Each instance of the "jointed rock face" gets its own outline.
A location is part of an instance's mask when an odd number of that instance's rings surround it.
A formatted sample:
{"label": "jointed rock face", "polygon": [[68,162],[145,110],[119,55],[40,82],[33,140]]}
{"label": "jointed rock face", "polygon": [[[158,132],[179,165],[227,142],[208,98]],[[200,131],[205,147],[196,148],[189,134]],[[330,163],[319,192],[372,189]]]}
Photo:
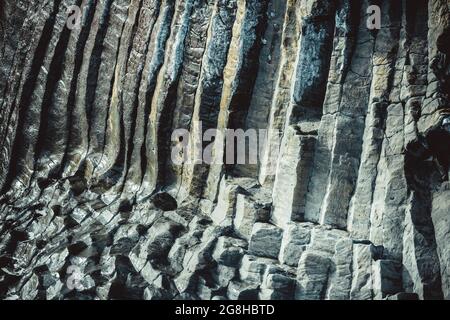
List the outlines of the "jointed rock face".
{"label": "jointed rock face", "polygon": [[[450,2],[446,0],[335,0],[35,0],[1,0],[0,13],[0,299],[372,299],[450,299],[450,189],[448,181],[450,154],[450,132],[443,122],[450,113]],[[257,165],[229,165],[193,163],[175,164],[171,159],[173,147],[182,141],[172,141],[172,132],[178,128],[201,134],[210,129],[270,129],[281,133],[268,139]],[[381,9],[381,30],[367,28],[367,7],[377,4]],[[83,15],[80,28],[67,28],[69,6],[81,6]]]}

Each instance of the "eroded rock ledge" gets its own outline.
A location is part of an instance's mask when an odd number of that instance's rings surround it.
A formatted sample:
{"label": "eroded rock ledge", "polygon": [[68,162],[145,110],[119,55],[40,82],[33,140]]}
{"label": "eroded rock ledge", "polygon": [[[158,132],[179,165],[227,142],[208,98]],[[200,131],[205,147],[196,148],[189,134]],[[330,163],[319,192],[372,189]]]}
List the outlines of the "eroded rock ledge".
{"label": "eroded rock ledge", "polygon": [[[81,28],[70,30],[66,27],[68,6],[81,4],[81,0],[29,1],[4,0],[0,2],[0,289],[1,299],[384,299],[450,299],[450,189],[448,184],[450,136],[441,125],[450,108],[450,3],[445,0],[381,0],[375,1],[271,0],[87,0]],[[182,128],[195,132],[200,120],[204,130],[211,128],[273,129],[281,132],[281,145],[271,138],[259,165],[230,166],[193,164],[175,165],[170,160],[172,130]],[[366,8],[374,3],[382,8],[382,30],[368,30]],[[83,275],[75,290],[71,285],[75,268]]]}

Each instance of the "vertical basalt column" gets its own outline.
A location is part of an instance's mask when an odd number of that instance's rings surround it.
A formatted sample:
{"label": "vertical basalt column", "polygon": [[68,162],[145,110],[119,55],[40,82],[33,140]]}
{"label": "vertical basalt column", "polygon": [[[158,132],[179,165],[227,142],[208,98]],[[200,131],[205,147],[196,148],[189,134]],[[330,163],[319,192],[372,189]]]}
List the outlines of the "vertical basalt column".
{"label": "vertical basalt column", "polygon": [[[282,62],[283,30],[287,7],[289,1],[270,0],[268,4],[267,13],[267,21],[265,30],[261,38],[261,50],[259,56],[259,65],[247,117],[246,117],[244,129],[254,131],[261,135],[258,140],[258,164],[253,164],[247,163],[243,165],[236,166],[234,172],[237,176],[244,177],[258,178],[259,170],[263,155],[263,148],[266,147],[267,138],[261,138],[265,130],[269,129],[268,120],[270,114],[272,102],[277,89],[278,77]],[[248,160],[249,155],[247,151],[246,156]],[[298,33],[294,36],[298,37]]]}
{"label": "vertical basalt column", "polygon": [[159,9],[159,14],[151,31],[143,68],[141,80],[138,84],[138,88],[136,105],[136,120],[132,143],[133,147],[126,179],[127,183],[125,188],[130,191],[139,190],[145,173],[147,169],[146,144],[146,139],[149,126],[149,117],[151,110],[151,100],[154,94],[159,70],[160,70],[164,62],[165,48],[170,35],[170,30],[175,8],[175,2],[170,0],[164,0]]}
{"label": "vertical basalt column", "polygon": [[12,141],[12,147],[8,177],[8,186],[19,189],[29,187],[34,170],[34,161],[36,146],[38,139],[43,101],[48,75],[48,71],[53,60],[58,40],[66,21],[64,15],[60,11],[61,1],[55,1],[53,4],[48,3],[41,9],[41,13],[35,35],[39,40],[32,59],[32,63],[27,74],[26,80],[22,88],[17,106],[18,110],[17,124],[17,128],[15,132],[15,137]]}
{"label": "vertical basalt column", "polygon": [[[334,44],[328,81],[328,85],[323,108],[323,114],[319,127],[311,181],[310,181],[305,210],[305,220],[313,222],[332,225],[341,228],[345,228],[348,205],[353,189],[351,180],[356,179],[359,153],[362,142],[362,133],[369,93],[371,72],[371,62],[374,40],[366,26],[365,12],[369,2],[359,3],[348,2],[342,4],[349,9],[343,10],[338,10],[339,23],[336,31],[338,36]],[[357,84],[353,90],[353,83]]]}
{"label": "vertical basalt column", "polygon": [[[172,155],[172,148],[176,148],[179,141],[171,141],[173,131],[182,129],[188,131],[196,125],[199,120],[195,113],[198,111],[198,105],[204,103],[212,102],[214,107],[214,99],[218,99],[220,95],[220,88],[217,88],[215,94],[207,92],[202,96],[202,91],[205,85],[210,85],[210,81],[216,80],[213,85],[219,84],[220,82],[215,73],[210,71],[210,67],[214,70],[215,64],[210,59],[218,57],[211,52],[211,46],[217,46],[217,42],[211,41],[211,37],[215,37],[215,41],[221,40],[221,46],[227,46],[227,42],[222,40],[227,39],[227,33],[223,34],[215,30],[214,35],[211,35],[211,29],[217,27],[218,14],[215,9],[218,4],[213,1],[205,2],[201,1],[195,4],[191,17],[190,28],[185,43],[184,59],[179,81],[176,91],[176,99],[173,105],[173,111],[167,112],[167,129],[162,137],[164,138],[163,147],[163,157],[161,164],[162,167],[160,180],[164,187],[170,189],[174,188],[179,197],[183,199],[183,191],[179,195],[179,189],[188,190],[182,182],[182,178],[184,169],[187,164],[182,164],[178,165],[173,162]],[[199,143],[193,136],[191,143]],[[200,121],[205,121],[204,126],[208,124],[206,118]],[[220,61],[217,67],[220,73]],[[191,156],[187,154],[187,159]],[[232,8],[233,3],[229,4]]]}
{"label": "vertical basalt column", "polygon": [[[18,124],[19,112],[18,106],[21,92],[23,91],[23,85],[27,82],[29,87],[33,87],[33,77],[29,77],[27,81],[23,75],[31,72],[32,68],[36,69],[37,62],[33,59],[33,55],[39,45],[39,33],[44,26],[42,16],[38,20],[38,17],[30,18],[32,12],[42,10],[42,3],[38,1],[32,3],[28,3],[11,1],[3,1],[1,10],[2,14],[1,18],[2,46],[1,55],[2,67],[0,71],[0,117],[3,121],[0,125],[0,190],[6,190],[10,186],[6,183],[11,163],[11,154]],[[16,34],[24,41],[19,41],[14,37],[8,35]],[[35,33],[28,30],[35,29]],[[14,14],[15,20],[11,18]]]}
{"label": "vertical basalt column", "polygon": [[[238,1],[237,11],[232,33],[232,37],[227,58],[227,63],[224,69],[224,81],[220,104],[220,109],[217,120],[217,129],[225,134],[227,128],[233,129],[245,128],[245,119],[249,108],[252,89],[256,78],[256,71],[258,67],[258,61],[261,44],[261,39],[262,33],[265,27],[267,7],[268,1]],[[223,166],[219,163],[223,162],[223,152],[218,152],[218,154],[213,155],[212,160],[213,165],[209,167],[208,173],[205,181],[205,176],[194,177],[193,184],[196,185],[200,184],[204,186],[206,181],[207,188],[202,188],[203,197],[210,201],[215,200],[221,175],[223,174]],[[222,136],[216,139],[215,143],[225,146]],[[229,165],[226,170],[232,170],[234,165]],[[196,134],[197,130],[193,130],[193,134]]]}
{"label": "vertical basalt column", "polygon": [[[145,125],[142,107],[146,100],[140,103],[139,90],[141,83],[145,83],[146,69],[148,57],[152,57],[154,41],[153,34],[159,32],[157,22],[159,15],[165,16],[167,9],[166,4],[159,1],[136,1],[131,4],[118,51],[118,60],[114,78],[110,109],[108,116],[104,155],[106,163],[105,169],[110,169],[102,177],[106,187],[114,187],[108,191],[114,198],[120,194],[126,198],[132,198],[140,186],[141,174],[136,177],[134,167],[142,168],[140,158],[133,158],[133,154],[141,152],[142,135]],[[135,141],[138,136],[139,140]]]}
{"label": "vertical basalt column", "polygon": [[[443,181],[444,171],[449,169],[437,164],[439,154],[432,154],[434,161],[430,162],[413,156],[415,153],[408,152],[406,156],[405,171],[408,178],[408,187],[414,190],[410,218],[406,226],[409,232],[405,231],[404,237],[410,241],[405,241],[404,258],[405,269],[410,276],[408,284],[418,291],[422,298],[449,298],[449,257],[446,248],[448,241],[448,201],[443,199],[448,196],[448,181]],[[450,78],[449,65],[449,52],[448,41],[450,33],[450,9],[447,1],[428,1],[428,26],[413,29],[416,33],[420,35],[428,29],[426,37],[428,41],[428,67],[424,68],[427,72],[428,85],[425,96],[420,107],[419,118],[416,123],[418,135],[426,138],[433,151],[450,148],[450,141],[443,136],[435,135],[442,122],[442,111],[449,107],[448,86]],[[418,258],[416,264],[409,253],[413,251]],[[419,24],[421,19],[417,18],[415,25]],[[417,141],[411,141],[410,145],[414,145]]]}
{"label": "vertical basalt column", "polygon": [[95,96],[95,90],[98,72],[99,61],[109,18],[110,1],[98,1],[92,4],[93,8],[88,10],[88,15],[86,21],[86,25],[83,24],[81,40],[86,44],[80,43],[80,48],[77,48],[77,58],[75,67],[78,69],[78,78],[72,84],[71,90],[74,92],[69,101],[69,109],[71,122],[68,145],[66,150],[65,165],[63,175],[69,177],[75,174],[80,168],[80,174],[88,177],[92,175],[93,166],[83,164],[89,148],[89,134],[92,120],[89,117],[92,107],[92,100]]}
{"label": "vertical basalt column", "polygon": [[[268,11],[269,5],[269,1],[247,1],[246,6],[246,21],[244,22],[242,32],[247,36],[242,43],[243,52],[237,85],[233,97],[231,98],[228,110],[228,120],[227,129],[238,131],[246,129],[247,120],[251,104],[258,73],[260,69],[260,59],[262,52],[264,32],[267,30],[270,12]],[[236,176],[240,176],[239,168],[243,165],[237,161],[238,157],[243,156],[238,154],[238,152],[244,153],[246,159],[244,164],[250,162],[250,155],[248,149],[239,151],[238,141],[235,141],[234,150],[228,144],[232,141],[227,140],[227,152],[234,152],[234,165],[225,164],[225,169],[227,174],[231,174]],[[225,158],[231,159],[230,155],[226,153]],[[246,143],[252,143],[248,138],[246,138]]]}
{"label": "vertical basalt column", "polygon": [[[15,99],[15,94],[19,89],[21,73],[17,71],[23,69],[27,61],[30,63],[32,59],[24,60],[29,50],[33,48],[32,33],[23,31],[30,28],[34,22],[32,19],[27,18],[29,10],[36,10],[40,4],[39,2],[31,3],[27,3],[12,1],[2,1],[0,11],[0,36],[2,47],[0,54],[0,61],[2,61],[2,68],[0,68],[0,117],[3,121],[0,125],[0,190],[6,178],[8,170],[12,145],[11,141],[16,127],[17,111],[12,101]],[[24,40],[23,42],[16,41],[15,37],[10,37],[11,34],[16,34]],[[16,19],[9,19],[12,15]]]}
{"label": "vertical basalt column", "polygon": [[[436,244],[436,252],[438,254],[433,257],[439,259],[440,272],[442,285],[443,298],[447,300],[450,299],[450,262],[449,251],[445,249],[450,240],[450,227],[449,220],[450,204],[448,200],[450,196],[450,191],[447,185],[443,184],[440,189],[433,193],[431,206],[432,206],[431,216],[433,225],[434,237]],[[436,277],[436,275],[429,275],[429,277]],[[436,267],[430,270],[436,270]],[[437,264],[436,260],[432,261]],[[434,281],[434,284],[438,281]],[[429,288],[433,290],[433,287]],[[433,292],[429,293],[433,295]]]}
{"label": "vertical basalt column", "polygon": [[350,204],[348,218],[348,230],[355,238],[362,239],[368,239],[370,236],[370,217],[374,195],[375,183],[377,176],[378,164],[382,156],[382,146],[385,134],[387,111],[389,98],[393,85],[395,69],[395,64],[397,60],[399,46],[402,11],[401,1],[387,1],[382,3],[382,28],[378,32],[373,61],[373,77],[371,87],[369,106],[365,122],[365,129],[363,137],[364,142],[361,157],[361,163],[358,174],[355,191]]}
{"label": "vertical basalt column", "polygon": [[[312,168],[314,150],[317,131],[320,121],[328,76],[335,32],[336,8],[332,5],[326,5],[320,1],[314,2],[304,2],[300,8],[302,15],[302,30],[297,57],[297,62],[294,81],[292,85],[292,95],[290,104],[286,114],[286,126],[283,136],[274,188],[274,207],[273,218],[275,222],[283,225],[290,220],[303,222],[305,210],[305,198]],[[281,186],[280,182],[285,172],[281,163],[286,163],[290,148],[300,148],[299,159],[290,164],[297,169],[292,173],[297,179],[296,183]],[[292,208],[283,208],[283,200],[279,201],[282,196],[294,192],[295,196],[290,201],[294,202]],[[288,215],[284,219],[283,215]]]}
{"label": "vertical basalt column", "polygon": [[408,202],[408,183],[405,174],[405,158],[403,154],[410,141],[415,139],[416,131],[410,126],[413,120],[414,106],[420,105],[427,88],[427,69],[426,32],[427,10],[418,11],[415,4],[402,4],[402,14],[399,47],[392,86],[386,116],[386,124],[380,159],[377,168],[377,176],[371,215],[371,220],[370,238],[374,243],[383,245],[385,249],[385,256],[398,261],[402,260],[405,211]]}
{"label": "vertical basalt column", "polygon": [[266,129],[268,133],[267,139],[260,161],[258,179],[262,185],[269,186],[273,184],[275,178],[275,174],[279,152],[282,133],[285,123],[287,110],[291,99],[291,89],[295,66],[301,32],[301,18],[300,11],[301,1],[293,0],[288,0],[286,5],[284,21],[282,29],[282,33],[279,68],[276,77],[276,84],[270,106],[269,114],[267,119],[268,123]]}
{"label": "vertical basalt column", "polygon": [[328,105],[324,113],[332,121],[334,130],[332,136],[330,155],[329,171],[327,181],[328,186],[324,196],[320,212],[320,223],[334,226],[338,228],[345,229],[347,225],[347,215],[351,198],[354,193],[361,155],[365,122],[370,96],[370,89],[373,73],[373,58],[375,43],[374,34],[367,29],[365,12],[370,2],[363,2],[362,7],[360,27],[356,41],[355,52],[352,58],[346,78],[343,84],[339,103]]}
{"label": "vertical basalt column", "polygon": [[[89,27],[84,24],[81,27],[70,30],[66,27],[62,29],[59,41],[55,51],[55,56],[50,67],[46,88],[46,93],[43,99],[43,108],[41,114],[38,144],[36,153],[35,166],[36,175],[44,181],[47,177],[54,178],[59,178],[63,167],[65,154],[69,140],[70,127],[75,125],[71,120],[71,109],[73,104],[74,88],[73,83],[76,83],[79,69],[79,63],[80,47],[85,45],[87,31],[81,29]],[[90,2],[83,8],[85,23],[89,15],[91,15],[93,2]],[[59,10],[66,14],[69,5],[81,5],[81,1],[66,2]]]}
{"label": "vertical basalt column", "polygon": [[331,4],[327,1],[307,1],[302,3],[300,10],[302,17],[302,27],[299,48],[297,55],[297,63],[295,71],[295,79],[292,83],[292,93],[291,104],[288,110],[287,118],[287,125],[308,122],[319,121],[323,113],[323,106],[326,90],[326,86],[329,73],[331,55],[333,48],[333,40],[335,35],[336,15],[336,8],[335,4]]}
{"label": "vertical basalt column", "polygon": [[122,153],[117,154],[117,162],[122,161],[123,165],[122,175],[122,179],[126,180],[124,188],[127,193],[133,193],[137,191],[140,185],[140,180],[136,181],[132,168],[141,167],[141,158],[132,158],[135,153],[140,154],[142,141],[142,133],[145,126],[143,112],[141,106],[139,92],[141,84],[146,82],[145,76],[147,57],[152,57],[155,52],[150,51],[155,48],[152,35],[160,33],[165,34],[165,29],[158,30],[159,25],[157,23],[160,15],[165,17],[168,9],[168,4],[164,1],[154,1],[146,0],[141,3],[140,11],[137,18],[138,27],[134,31],[131,40],[131,47],[127,64],[127,70],[124,76],[124,89],[121,97],[122,109],[122,116],[121,123],[125,131],[122,136],[124,149]]}
{"label": "vertical basalt column", "polygon": [[276,176],[273,189],[273,198],[272,221],[280,227],[285,227],[288,222],[293,221],[304,221],[305,203],[308,183],[310,178],[316,141],[316,137],[308,135],[300,131],[299,127],[289,126],[285,133],[285,140],[280,151],[281,155],[278,164]]}
{"label": "vertical basalt column", "polygon": [[[208,130],[217,128],[218,117],[220,110],[220,103],[223,87],[223,74],[227,61],[227,57],[232,35],[233,26],[236,18],[237,4],[235,0],[217,1],[209,14],[211,15],[211,20],[206,34],[200,39],[206,44],[202,59],[197,66],[202,68],[198,80],[198,86],[194,86],[195,91],[189,98],[192,103],[187,107],[180,103],[181,113],[175,116],[173,129],[185,129],[191,132],[189,147],[194,149],[186,150],[183,155],[188,159],[186,164],[168,166],[176,175],[176,187],[179,192],[178,196],[182,199],[191,194],[195,195],[201,194],[204,187],[201,183],[206,180],[208,171],[208,164],[196,164],[197,146],[204,147],[213,141],[197,141],[200,136]],[[179,142],[173,141],[172,147],[176,148]],[[180,143],[186,144],[186,140]]]}
{"label": "vertical basalt column", "polygon": [[[115,76],[120,76],[116,70],[121,68],[123,63],[120,56],[121,42],[124,35],[126,40],[126,35],[123,34],[128,12],[131,2],[130,0],[121,0],[117,1],[107,2],[104,14],[104,24],[101,28],[96,40],[98,45],[94,50],[90,65],[88,80],[87,101],[86,100],[87,115],[89,126],[89,145],[86,161],[92,168],[92,173],[95,178],[100,177],[108,168],[110,161],[104,153],[105,148],[108,120],[111,109],[111,98],[115,89],[114,86]],[[111,111],[115,112],[114,107]]]}
{"label": "vertical basalt column", "polygon": [[[117,45],[117,59],[111,84],[109,103],[106,122],[104,146],[102,158],[103,162],[97,173],[106,188],[115,183],[118,188],[123,185],[123,180],[128,169],[129,151],[132,147],[130,143],[134,126],[136,108],[135,95],[141,76],[148,39],[148,35],[151,31],[154,19],[149,18],[159,11],[159,2],[155,3],[156,8],[148,7],[148,3],[140,0],[134,0],[129,3],[127,16],[122,16],[124,22],[120,39]],[[115,193],[121,193],[117,190],[111,190]],[[143,14],[148,12],[150,17]]]}
{"label": "vertical basalt column", "polygon": [[[170,35],[167,41],[168,45],[165,50],[164,62],[158,76],[153,96],[151,100],[151,104],[147,107],[151,110],[149,115],[146,135],[145,140],[145,170],[140,193],[145,197],[152,193],[155,189],[160,187],[158,179],[160,176],[159,171],[159,167],[167,157],[159,154],[161,143],[166,143],[167,141],[159,142],[158,132],[165,129],[160,126],[168,126],[168,118],[176,100],[176,90],[182,68],[185,46],[185,41],[189,31],[190,19],[194,5],[194,0],[180,0],[175,3],[175,10],[170,31]],[[167,152],[167,150],[162,150],[162,152]]]}

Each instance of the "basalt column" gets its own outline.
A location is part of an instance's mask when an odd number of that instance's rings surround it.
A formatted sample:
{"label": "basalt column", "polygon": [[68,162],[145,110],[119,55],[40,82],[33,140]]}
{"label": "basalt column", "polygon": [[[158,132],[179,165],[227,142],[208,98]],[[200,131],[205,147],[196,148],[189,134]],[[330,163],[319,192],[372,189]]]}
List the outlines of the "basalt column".
{"label": "basalt column", "polygon": [[446,0],[59,0],[16,1],[4,0],[0,2],[0,299],[235,299],[342,299],[450,299],[450,3]]}

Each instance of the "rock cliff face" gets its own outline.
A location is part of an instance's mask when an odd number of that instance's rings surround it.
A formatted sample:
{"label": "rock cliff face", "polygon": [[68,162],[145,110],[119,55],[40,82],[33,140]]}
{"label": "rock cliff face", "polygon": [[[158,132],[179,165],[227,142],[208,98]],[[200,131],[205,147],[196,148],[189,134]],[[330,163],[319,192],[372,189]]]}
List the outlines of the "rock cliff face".
{"label": "rock cliff face", "polygon": [[[374,299],[450,299],[450,189],[448,181],[450,154],[450,129],[445,124],[450,114],[450,2],[446,0],[334,0],[35,0],[1,0],[0,13],[0,298],[7,299]],[[257,164],[173,163],[172,150],[184,140],[171,139],[173,130],[184,129],[195,135],[211,129],[268,129],[279,134],[268,135]],[[368,6],[377,4],[381,9],[381,30],[367,28]],[[83,13],[80,28],[67,28],[69,6],[79,5]],[[220,160],[223,136],[214,139],[213,160]]]}

